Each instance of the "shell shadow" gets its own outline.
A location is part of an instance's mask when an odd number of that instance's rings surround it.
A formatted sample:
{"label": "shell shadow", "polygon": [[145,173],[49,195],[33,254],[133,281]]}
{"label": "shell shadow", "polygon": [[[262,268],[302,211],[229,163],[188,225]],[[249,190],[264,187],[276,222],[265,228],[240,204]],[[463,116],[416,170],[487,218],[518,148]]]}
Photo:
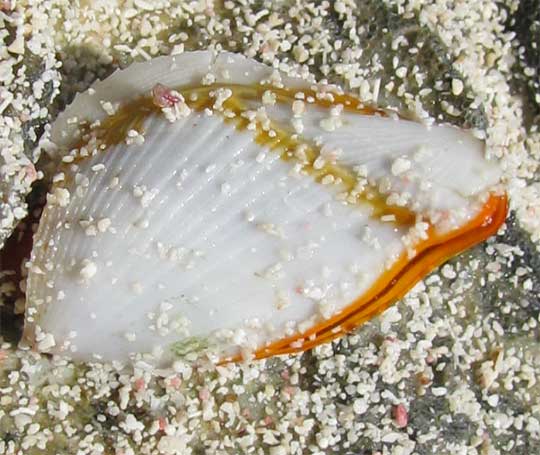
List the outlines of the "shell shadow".
{"label": "shell shadow", "polygon": [[[49,184],[47,177],[48,159],[43,153],[36,164],[36,169],[45,171],[45,179],[35,183],[25,200],[30,214],[16,226],[0,252],[0,342],[4,341],[15,344],[20,341],[24,322],[24,265],[30,256],[33,235],[39,219]],[[68,46],[59,50],[57,58],[63,63],[60,71],[62,79],[60,94],[54,97],[52,83],[46,84],[44,98],[50,102],[48,106],[49,115],[45,122],[29,121],[24,124],[22,133],[27,155],[33,156],[40,138],[45,130],[45,124],[53,121],[56,117],[73,99],[77,93],[86,89],[97,79],[102,79],[110,74],[119,66],[125,66],[130,62],[110,61],[94,49],[83,46]],[[37,57],[32,56],[28,66],[31,70],[30,80],[43,70],[43,66]],[[27,133],[32,127],[37,135],[32,140]]]}

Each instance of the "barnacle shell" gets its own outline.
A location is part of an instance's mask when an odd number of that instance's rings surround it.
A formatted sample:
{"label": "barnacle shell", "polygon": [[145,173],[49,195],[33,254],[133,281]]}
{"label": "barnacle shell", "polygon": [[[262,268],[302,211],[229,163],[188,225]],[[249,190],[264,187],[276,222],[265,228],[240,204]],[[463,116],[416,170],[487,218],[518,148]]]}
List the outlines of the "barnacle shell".
{"label": "barnacle shell", "polygon": [[59,168],[35,238],[27,287],[26,338],[40,350],[86,359],[124,360],[137,353],[166,359],[203,347],[211,347],[221,359],[261,357],[306,349],[345,333],[389,306],[439,263],[494,233],[506,216],[506,199],[498,187],[500,171],[496,163],[484,159],[484,144],[468,132],[449,126],[427,126],[360,103],[357,99],[329,86],[314,86],[308,81],[287,77],[255,61],[230,53],[195,52],[136,64],[94,85],[93,89],[79,96],[57,120],[52,131]]}

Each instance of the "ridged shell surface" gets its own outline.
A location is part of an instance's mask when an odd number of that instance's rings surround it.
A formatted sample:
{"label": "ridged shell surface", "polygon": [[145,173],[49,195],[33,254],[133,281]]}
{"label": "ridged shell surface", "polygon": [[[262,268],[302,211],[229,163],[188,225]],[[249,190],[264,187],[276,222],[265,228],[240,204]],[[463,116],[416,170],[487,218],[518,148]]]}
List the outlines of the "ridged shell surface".
{"label": "ridged shell surface", "polygon": [[[441,235],[461,229],[477,216],[500,175],[497,166],[483,159],[483,144],[468,133],[449,126],[427,126],[401,119],[350,112],[341,113],[339,127],[327,127],[324,120],[333,117],[328,108],[316,103],[302,111],[302,133],[291,126],[291,104],[279,102],[266,105],[265,114],[274,128],[302,143],[316,144],[322,158],[329,159],[323,151],[340,151],[331,156],[333,165],[365,177],[365,184],[376,189],[386,202],[392,195],[405,198],[396,204],[413,215],[413,223],[398,223],[394,215],[378,215],[373,200],[348,200],[338,179],[315,175],[316,163],[303,172],[297,161],[284,153],[286,146],[262,141],[260,133],[212,109],[195,109],[172,122],[154,111],[145,116],[139,130],[129,130],[123,142],[89,149],[75,160],[63,159],[36,235],[29,276],[26,334],[40,350],[67,354],[82,359],[126,360],[132,354],[149,353],[166,358],[204,347],[215,347],[221,356],[252,353],[272,342],[295,335],[337,315],[374,286],[396,262],[415,255],[414,247],[425,233],[414,236],[423,217],[432,221],[434,232]],[[182,85],[193,85],[212,63],[227,67],[235,84],[249,84],[268,76],[268,68],[253,62],[254,76],[245,76],[250,61],[229,56],[216,59],[200,52],[198,70],[185,71],[180,79],[162,80],[149,65],[138,69],[148,76],[136,88],[164,81],[181,91]],[[76,100],[75,107],[60,119],[54,134],[70,130],[67,114],[82,111]],[[244,111],[260,109],[262,103],[246,99]],[[74,133],[70,131],[58,143],[69,143]],[[174,62],[177,68],[185,68],[179,60]],[[290,85],[303,86],[298,80]]]}

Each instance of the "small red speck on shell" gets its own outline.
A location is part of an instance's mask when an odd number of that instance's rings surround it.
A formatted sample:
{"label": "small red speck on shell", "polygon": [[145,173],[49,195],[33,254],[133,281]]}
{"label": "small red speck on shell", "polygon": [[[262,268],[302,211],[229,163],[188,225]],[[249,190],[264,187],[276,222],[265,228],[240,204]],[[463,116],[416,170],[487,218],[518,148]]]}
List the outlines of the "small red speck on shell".
{"label": "small red speck on shell", "polygon": [[140,391],[144,389],[145,387],[145,382],[143,378],[137,378],[134,383],[134,387],[136,391]]}
{"label": "small red speck on shell", "polygon": [[198,395],[200,400],[203,401],[205,401],[209,399],[210,397],[210,393],[208,389],[208,388],[205,387],[200,390]]}
{"label": "small red speck on shell", "polygon": [[37,172],[33,164],[29,164],[24,167],[26,177],[27,177],[31,184],[33,182],[37,179]]}
{"label": "small red speck on shell", "polygon": [[166,419],[164,417],[160,417],[158,420],[159,430],[164,431],[166,429],[167,425]]}
{"label": "small red speck on shell", "polygon": [[175,376],[171,378],[170,378],[168,382],[170,387],[177,388],[179,388],[182,382],[180,378],[176,376]]}
{"label": "small red speck on shell", "polygon": [[182,98],[175,94],[173,92],[170,88],[162,84],[158,83],[153,87],[152,92],[153,101],[156,106],[163,108],[167,107],[171,107],[182,100]]}
{"label": "small red speck on shell", "polygon": [[7,352],[4,350],[0,350],[0,361],[2,361],[6,359],[7,357]]}
{"label": "small red speck on shell", "polygon": [[408,422],[408,414],[406,409],[404,405],[403,404],[399,404],[393,408],[393,416],[397,426],[400,428],[403,428],[407,426]]}
{"label": "small red speck on shell", "polygon": [[288,387],[283,388],[283,392],[286,396],[291,397],[295,395],[296,393],[296,388],[291,386],[286,386]]}

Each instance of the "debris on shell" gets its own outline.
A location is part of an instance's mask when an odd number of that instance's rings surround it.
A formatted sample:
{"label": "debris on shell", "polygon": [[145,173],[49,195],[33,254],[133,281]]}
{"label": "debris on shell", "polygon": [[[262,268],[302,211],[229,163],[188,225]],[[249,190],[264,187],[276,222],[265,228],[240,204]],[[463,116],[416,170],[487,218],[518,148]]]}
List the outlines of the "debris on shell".
{"label": "debris on shell", "polygon": [[183,97],[179,94],[167,87],[162,84],[158,83],[152,89],[152,95],[155,105],[162,108],[167,107],[171,107],[180,102],[183,101]]}
{"label": "debris on shell", "polygon": [[[223,360],[246,360],[305,350],[348,332],[390,306],[438,263],[493,234],[505,219],[507,201],[499,186],[501,171],[496,162],[484,158],[484,144],[469,132],[449,125],[427,126],[362,104],[359,99],[329,86],[307,84],[304,80],[281,75],[279,88],[268,82],[276,73],[272,68],[236,54],[198,51],[132,65],[100,82],[78,97],[54,123],[50,133],[57,146],[52,157],[61,162],[35,237],[27,286],[26,340],[35,344],[36,329],[52,334],[57,342],[45,351],[85,360],[124,360],[141,355],[163,365],[185,352],[211,352]],[[290,121],[301,116],[303,125],[301,134]],[[269,90],[276,94],[275,102],[268,103]],[[66,339],[70,330],[78,332],[75,339]],[[116,106],[111,115],[103,105]],[[203,81],[205,85],[193,86],[190,81]]]}

